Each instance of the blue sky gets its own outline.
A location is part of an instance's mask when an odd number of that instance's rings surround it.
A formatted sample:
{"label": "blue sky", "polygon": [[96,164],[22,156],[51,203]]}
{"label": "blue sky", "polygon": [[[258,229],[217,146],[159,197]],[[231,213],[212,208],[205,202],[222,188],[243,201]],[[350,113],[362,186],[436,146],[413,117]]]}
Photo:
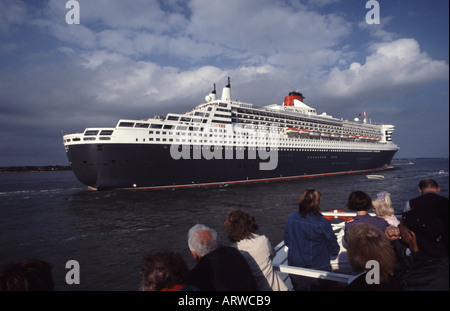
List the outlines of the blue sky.
{"label": "blue sky", "polygon": [[80,24],[66,24],[66,0],[0,0],[0,166],[67,164],[61,134],[82,131],[87,127],[113,127],[120,118],[141,119],[170,112],[182,113],[201,103],[216,82],[219,94],[229,75],[232,83],[232,98],[259,105],[281,104],[285,95],[294,90],[302,92],[308,105],[333,116],[352,119],[365,111],[373,121],[396,125],[394,140],[401,148],[395,157],[449,157],[449,0],[379,0],[381,24],[366,24],[366,0],[189,0],[129,0],[80,0]]}

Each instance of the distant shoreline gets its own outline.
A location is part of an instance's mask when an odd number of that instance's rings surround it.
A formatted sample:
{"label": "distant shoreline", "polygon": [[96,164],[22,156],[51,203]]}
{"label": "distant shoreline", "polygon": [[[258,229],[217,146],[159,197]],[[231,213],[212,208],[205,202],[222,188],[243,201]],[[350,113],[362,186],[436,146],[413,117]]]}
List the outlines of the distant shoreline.
{"label": "distant shoreline", "polygon": [[438,159],[442,159],[447,160],[450,158],[446,157],[421,157],[417,158],[396,158],[392,159],[392,161],[396,161],[413,160],[421,160]]}
{"label": "distant shoreline", "polygon": [[47,166],[18,166],[0,167],[0,174],[5,173],[14,173],[33,172],[51,172],[70,171],[72,167],[68,166],[53,165],[49,165]]}

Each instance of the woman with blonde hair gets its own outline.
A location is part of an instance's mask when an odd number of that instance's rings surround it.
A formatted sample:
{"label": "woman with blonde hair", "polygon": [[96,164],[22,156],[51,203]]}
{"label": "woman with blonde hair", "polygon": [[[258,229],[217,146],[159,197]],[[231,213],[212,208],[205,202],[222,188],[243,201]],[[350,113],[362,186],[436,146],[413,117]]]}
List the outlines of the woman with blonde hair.
{"label": "woman with blonde hair", "polygon": [[387,221],[389,225],[393,226],[398,227],[399,223],[400,223],[398,219],[395,217],[394,213],[395,213],[390,196],[391,195],[387,192],[381,192],[377,194],[377,199],[373,201],[372,202],[372,206],[373,204],[375,214],[379,217],[383,218]]}

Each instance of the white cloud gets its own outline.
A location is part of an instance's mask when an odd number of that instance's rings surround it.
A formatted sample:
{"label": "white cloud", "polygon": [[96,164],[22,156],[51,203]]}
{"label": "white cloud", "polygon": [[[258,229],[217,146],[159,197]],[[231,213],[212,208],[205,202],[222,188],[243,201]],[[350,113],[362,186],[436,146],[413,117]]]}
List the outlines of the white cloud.
{"label": "white cloud", "polygon": [[378,92],[387,93],[393,90],[414,85],[420,85],[428,83],[432,81],[448,79],[449,71],[449,65],[444,61],[440,61],[432,60],[427,54],[420,51],[420,47],[418,43],[415,39],[400,39],[390,42],[376,44],[372,47],[373,53],[366,58],[366,62],[362,64],[355,62],[350,65],[348,69],[342,70],[336,67],[327,76],[323,77],[322,91],[332,92],[334,98],[338,97],[346,99],[353,97],[360,97],[364,94],[373,94]]}
{"label": "white cloud", "polygon": [[281,5],[277,2],[266,0],[243,1],[235,0],[226,1],[216,0],[206,2],[199,0],[194,0],[189,4],[193,13],[186,33],[202,42],[212,42],[240,51],[250,51],[257,54],[268,55],[289,51],[313,51],[333,46],[338,43],[341,38],[349,33],[349,25],[341,18],[335,15],[320,15],[311,11],[301,10]]}
{"label": "white cloud", "polygon": [[[304,62],[281,62],[293,58],[295,54],[301,54],[302,59],[317,55],[308,64],[328,65],[336,60],[335,47],[343,37],[349,34],[351,27],[343,18],[333,14],[322,15],[304,8],[266,0],[229,1],[213,0],[206,1],[194,0],[183,6],[176,1],[161,4],[155,0],[136,0],[131,3],[118,0],[99,0],[93,1],[79,0],[81,15],[80,25],[67,25],[64,20],[67,10],[59,0],[50,0],[41,17],[31,22],[39,25],[65,44],[87,50],[102,49],[132,57],[137,61],[141,57],[155,56],[190,62],[194,64],[209,58],[221,59],[221,64],[229,62],[243,62],[247,65],[258,65],[266,63],[267,58],[272,57],[275,65],[286,66]],[[161,5],[171,8],[177,8],[176,12],[162,10]]]}
{"label": "white cloud", "polygon": [[384,42],[391,41],[398,39],[398,35],[395,34],[386,30],[391,24],[393,20],[393,18],[389,16],[383,16],[381,21],[380,24],[369,24],[364,20],[359,23],[358,24],[358,28],[362,30],[366,31],[373,37],[377,40],[380,40]]}
{"label": "white cloud", "polygon": [[[159,2],[155,0],[135,0],[131,1],[111,0],[78,0],[80,7],[80,24],[89,24],[99,31],[107,29],[124,29],[147,30],[157,33],[161,33],[182,28],[185,22],[184,15],[177,13],[171,13],[161,10]],[[45,16],[57,23],[61,22],[65,22],[65,15],[69,10],[65,8],[66,1],[56,0],[50,0],[44,10]]]}
{"label": "white cloud", "polygon": [[7,34],[10,32],[11,28],[23,23],[27,17],[27,12],[25,4],[19,1],[11,0],[2,0],[0,3],[0,12],[1,16],[0,21],[0,34]]}
{"label": "white cloud", "polygon": [[[129,3],[117,0],[80,1],[81,25],[66,25],[65,19],[66,10],[61,1],[50,0],[44,12],[45,18],[40,17],[31,22],[55,37],[62,45],[58,50],[72,57],[83,68],[92,72],[88,90],[95,89],[98,94],[95,98],[104,103],[119,103],[125,101],[134,101],[133,105],[144,104],[146,100],[155,103],[187,94],[186,85],[196,86],[198,90],[189,90],[199,101],[203,98],[198,89],[199,81],[208,81],[208,89],[210,84],[231,75],[234,81],[252,85],[255,90],[260,85],[262,77],[278,85],[295,84],[307,77],[316,76],[325,72],[326,67],[346,62],[349,52],[334,48],[351,28],[342,18],[332,14],[322,15],[298,6],[290,6],[268,0],[228,1],[211,0],[207,2],[194,0],[183,6],[177,1],[165,3],[165,7],[178,8],[176,13],[163,10],[158,2],[140,0]],[[257,93],[268,95],[267,89]]]}

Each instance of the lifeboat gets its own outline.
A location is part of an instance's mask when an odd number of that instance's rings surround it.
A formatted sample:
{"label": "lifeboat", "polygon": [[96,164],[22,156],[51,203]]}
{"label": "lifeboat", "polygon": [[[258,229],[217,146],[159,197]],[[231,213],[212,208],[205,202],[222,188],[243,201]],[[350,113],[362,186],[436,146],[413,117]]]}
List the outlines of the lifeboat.
{"label": "lifeboat", "polygon": [[340,137],[341,136],[337,133],[333,132],[330,134],[331,139],[336,140],[338,140]]}
{"label": "lifeboat", "polygon": [[347,222],[353,220],[354,218],[354,213],[347,212],[340,210],[334,210],[330,211],[324,212],[322,214],[326,219],[331,220],[335,219],[339,219],[343,220]]}

